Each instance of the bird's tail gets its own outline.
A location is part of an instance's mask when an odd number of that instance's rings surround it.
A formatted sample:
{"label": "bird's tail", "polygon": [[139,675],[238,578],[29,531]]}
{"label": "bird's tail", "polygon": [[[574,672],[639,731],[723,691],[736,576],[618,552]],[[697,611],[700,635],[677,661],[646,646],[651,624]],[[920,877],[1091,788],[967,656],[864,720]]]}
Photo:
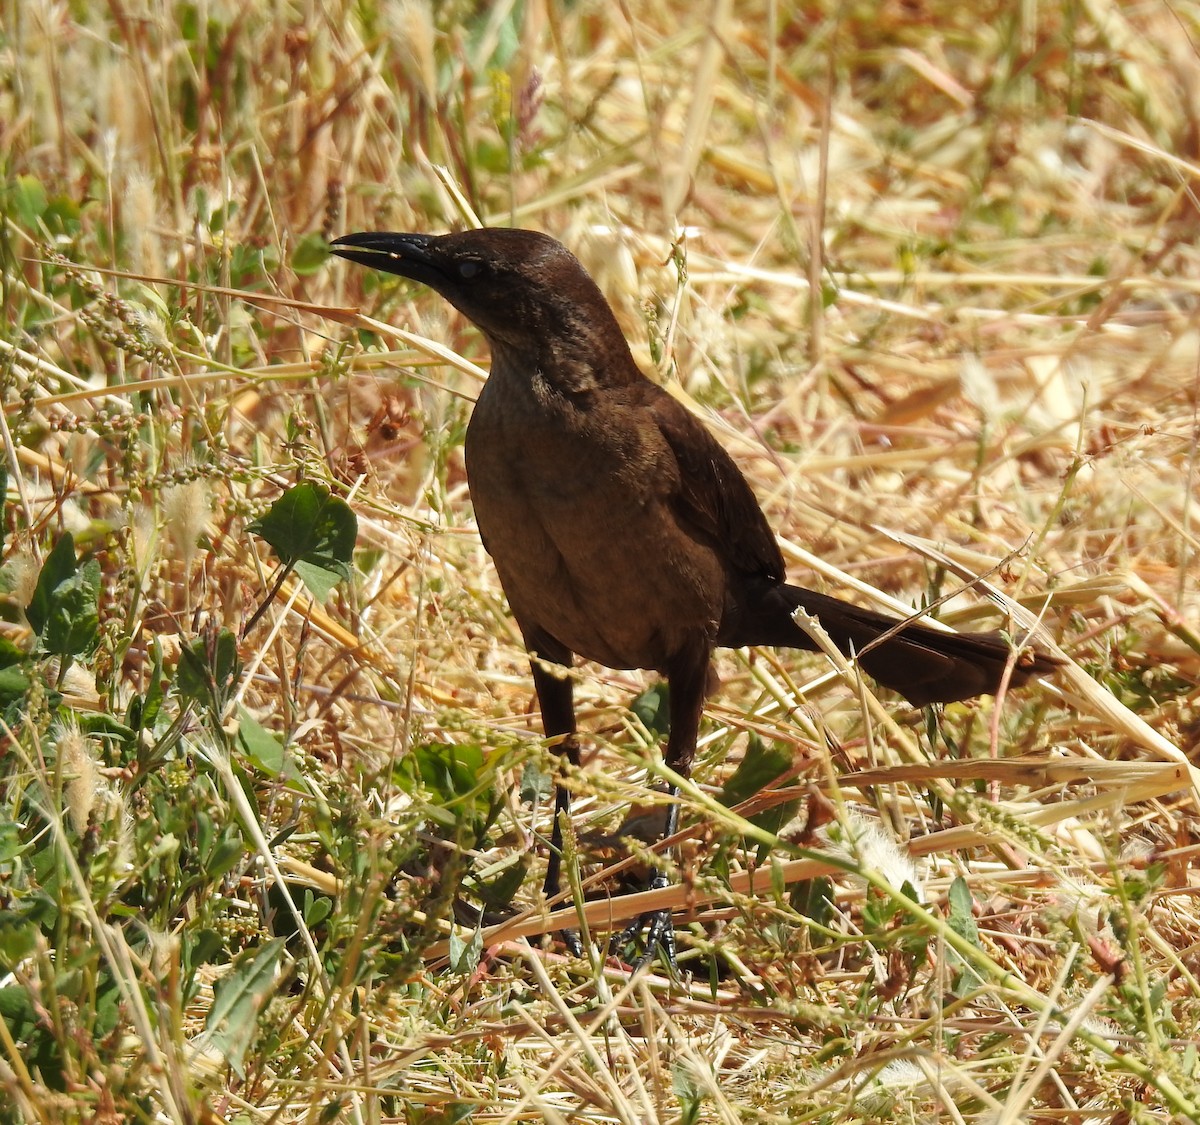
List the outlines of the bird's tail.
{"label": "bird's tail", "polygon": [[735,627],[719,641],[729,647],[760,645],[816,651],[818,645],[791,618],[799,608],[816,617],[836,646],[882,685],[901,693],[912,705],[952,702],[998,691],[1008,665],[1013,662],[1009,684],[1018,687],[1031,678],[1054,671],[1061,663],[1057,658],[1035,650],[1026,650],[1014,656],[1012,643],[1002,632],[948,633],[915,623],[906,625],[885,640],[877,640],[898,625],[899,620],[832,597],[792,585],[773,584],[756,591],[737,610]]}

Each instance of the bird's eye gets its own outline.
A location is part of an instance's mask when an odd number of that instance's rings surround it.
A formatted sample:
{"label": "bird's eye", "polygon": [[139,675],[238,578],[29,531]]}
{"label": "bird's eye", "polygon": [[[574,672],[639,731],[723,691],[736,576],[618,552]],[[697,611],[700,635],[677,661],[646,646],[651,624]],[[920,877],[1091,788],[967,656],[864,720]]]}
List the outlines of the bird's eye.
{"label": "bird's eye", "polygon": [[466,260],[459,263],[458,270],[461,278],[468,280],[475,278],[481,271],[481,263],[475,260]]}

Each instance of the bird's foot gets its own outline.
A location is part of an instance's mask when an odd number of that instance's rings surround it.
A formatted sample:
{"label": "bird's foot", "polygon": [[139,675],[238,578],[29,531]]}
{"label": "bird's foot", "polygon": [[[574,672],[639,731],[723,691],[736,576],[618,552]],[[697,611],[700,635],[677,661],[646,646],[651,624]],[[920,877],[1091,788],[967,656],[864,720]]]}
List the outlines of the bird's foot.
{"label": "bird's foot", "polygon": [[[642,938],[642,951],[633,965],[635,972],[650,963],[661,953],[672,974],[677,971],[673,918],[670,908],[639,915],[623,930],[614,936],[610,944],[610,952],[618,957],[632,944]],[[652,890],[662,889],[669,885],[669,879],[661,872],[653,876],[647,889]]]}

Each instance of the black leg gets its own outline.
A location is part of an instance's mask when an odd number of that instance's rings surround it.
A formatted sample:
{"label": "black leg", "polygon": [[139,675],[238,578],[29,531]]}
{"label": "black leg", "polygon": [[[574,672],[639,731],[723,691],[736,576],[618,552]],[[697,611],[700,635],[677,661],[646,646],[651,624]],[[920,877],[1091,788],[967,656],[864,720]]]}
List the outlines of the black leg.
{"label": "black leg", "polygon": [[[543,727],[547,737],[561,739],[555,748],[559,756],[572,766],[578,766],[580,761],[573,704],[573,692],[570,678],[546,667],[543,660],[562,666],[564,673],[570,664],[571,653],[552,642],[543,642],[530,646],[532,675],[542,714]],[[556,781],[553,824],[544,893],[549,900],[560,892],[562,848],[562,822],[570,814],[570,792]],[[572,954],[580,955],[582,951],[578,937],[573,931],[563,932],[563,939]]]}
{"label": "black leg", "polygon": [[[707,648],[699,653],[685,654],[668,668],[671,726],[665,753],[665,764],[681,776],[689,777],[695,754],[706,688],[710,652]],[[640,916],[616,938],[615,946],[622,947],[645,931],[644,951],[636,966],[640,968],[662,951],[673,969],[675,964],[675,947],[671,911],[661,910]],[[670,838],[678,829],[678,804],[673,800],[669,808],[664,835]],[[649,881],[648,890],[660,889],[670,884],[666,874],[657,870]],[[673,798],[678,798],[679,789],[671,784],[667,794]]]}

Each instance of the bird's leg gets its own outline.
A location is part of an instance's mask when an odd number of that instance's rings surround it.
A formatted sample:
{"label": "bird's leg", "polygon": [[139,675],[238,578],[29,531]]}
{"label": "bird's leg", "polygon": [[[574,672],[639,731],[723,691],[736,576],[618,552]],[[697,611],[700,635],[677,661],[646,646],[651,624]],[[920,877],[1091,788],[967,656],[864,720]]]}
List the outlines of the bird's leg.
{"label": "bird's leg", "polygon": [[[686,654],[668,667],[670,727],[665,755],[665,764],[676,773],[689,777],[695,753],[706,690],[710,652],[706,648],[699,653]],[[654,958],[661,949],[671,969],[675,969],[675,943],[670,909],[642,914],[615,938],[613,948],[622,948],[644,931],[645,937],[643,952],[635,967],[640,968]],[[663,838],[674,836],[678,826],[678,787],[672,784],[668,790],[670,801]],[[655,870],[646,889],[655,890],[668,886],[670,881],[666,872]]]}
{"label": "bird's leg", "polygon": [[[578,766],[580,759],[574,714],[572,683],[569,677],[556,674],[542,663],[542,651],[531,653],[531,669],[542,715],[543,727],[547,737],[561,739],[555,747],[556,753],[571,766]],[[546,877],[543,890],[547,900],[559,894],[561,879],[563,820],[570,815],[570,791],[556,778],[554,813]],[[573,931],[564,931],[561,936],[569,951],[576,956],[583,954],[578,935]],[[571,656],[568,652],[562,661],[546,656],[563,665],[565,670]]]}
{"label": "bird's leg", "polygon": [[[671,910],[661,910],[638,916],[612,939],[611,948],[614,954],[637,939],[644,931],[645,935],[643,953],[636,963],[635,970],[652,961],[661,949],[670,967],[675,968],[675,944]],[[669,807],[662,838],[668,838],[676,833],[678,825],[678,788],[672,784],[666,791],[672,802]],[[646,890],[660,890],[670,885],[670,879],[666,872],[655,868],[646,885]]]}

